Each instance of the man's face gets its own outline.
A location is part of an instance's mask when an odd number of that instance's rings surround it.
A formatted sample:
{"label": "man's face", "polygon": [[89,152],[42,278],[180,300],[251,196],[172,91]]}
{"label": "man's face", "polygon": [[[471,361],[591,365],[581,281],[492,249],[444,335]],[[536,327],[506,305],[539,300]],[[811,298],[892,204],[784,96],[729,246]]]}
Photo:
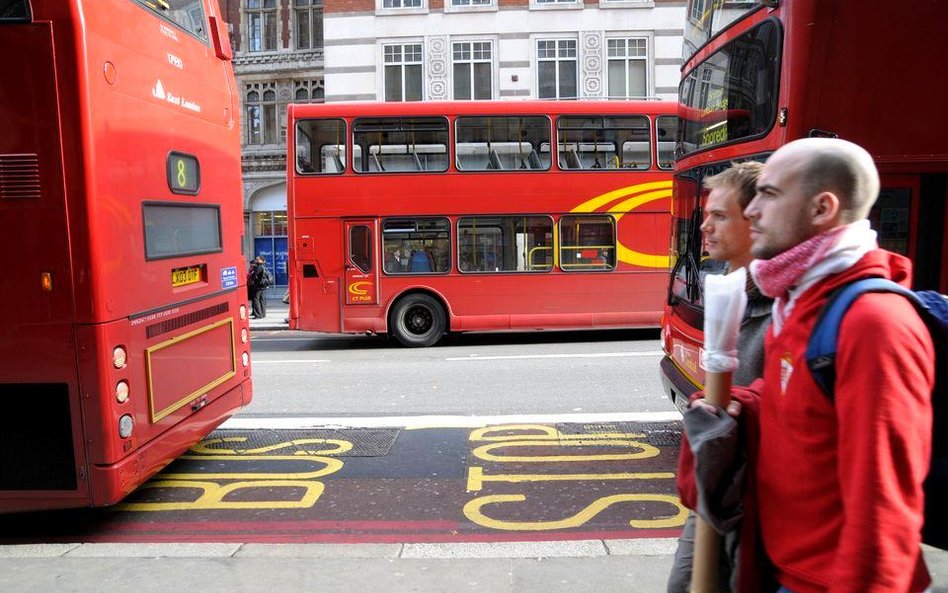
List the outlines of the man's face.
{"label": "man's face", "polygon": [[767,160],[756,186],[756,195],[743,213],[751,219],[752,254],[758,259],[769,259],[791,248],[817,234],[818,230],[813,223],[816,204],[813,196],[807,196],[802,187],[804,155],[791,148],[778,150]]}
{"label": "man's face", "polygon": [[704,236],[705,244],[711,258],[715,260],[735,263],[742,262],[750,258],[751,239],[750,234],[750,220],[744,216],[738,201],[738,190],[728,186],[723,186],[711,190],[706,203],[704,220],[700,228]]}

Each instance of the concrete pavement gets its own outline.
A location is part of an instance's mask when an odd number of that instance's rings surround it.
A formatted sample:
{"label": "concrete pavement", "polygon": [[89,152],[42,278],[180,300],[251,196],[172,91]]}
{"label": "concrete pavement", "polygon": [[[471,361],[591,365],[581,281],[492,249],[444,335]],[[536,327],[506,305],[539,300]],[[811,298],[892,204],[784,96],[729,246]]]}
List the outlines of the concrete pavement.
{"label": "concrete pavement", "polygon": [[[250,326],[252,330],[263,331],[284,330],[288,329],[288,324],[286,320],[289,312],[289,306],[281,302],[280,297],[268,297],[267,312],[266,318],[258,319],[250,318]],[[248,314],[251,310],[248,303]]]}
{"label": "concrete pavement", "polygon": [[[108,593],[112,592],[159,593],[198,591],[203,593],[324,591],[363,593],[367,590],[383,593],[444,592],[538,593],[592,591],[599,593],[663,593],[675,542],[671,539],[517,543],[433,544],[79,544],[0,546],[0,591],[22,593]],[[936,582],[931,593],[948,593],[948,553],[927,549],[925,555]]]}

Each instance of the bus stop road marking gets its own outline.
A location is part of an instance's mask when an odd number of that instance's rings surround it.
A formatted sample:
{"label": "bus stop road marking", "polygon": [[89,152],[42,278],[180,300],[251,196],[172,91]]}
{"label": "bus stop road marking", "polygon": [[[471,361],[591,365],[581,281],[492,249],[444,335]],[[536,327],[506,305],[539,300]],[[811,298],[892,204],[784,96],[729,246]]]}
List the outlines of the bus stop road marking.
{"label": "bus stop road marking", "polygon": [[564,416],[554,415],[539,423],[520,416],[517,423],[411,430],[401,427],[220,428],[114,507],[0,517],[0,544],[74,542],[412,543],[602,540],[676,537],[685,514],[674,492],[681,420],[659,421],[655,415],[632,421],[617,415],[582,415],[582,422],[564,423]]}

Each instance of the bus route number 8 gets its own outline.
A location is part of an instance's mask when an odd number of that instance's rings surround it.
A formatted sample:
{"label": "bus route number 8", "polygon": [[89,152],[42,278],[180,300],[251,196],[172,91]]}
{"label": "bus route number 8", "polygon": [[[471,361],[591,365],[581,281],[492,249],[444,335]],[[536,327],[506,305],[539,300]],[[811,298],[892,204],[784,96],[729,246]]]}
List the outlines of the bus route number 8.
{"label": "bus route number 8", "polygon": [[200,167],[199,162],[195,156],[179,152],[172,152],[168,154],[166,167],[168,187],[172,193],[195,195],[199,192],[200,178]]}

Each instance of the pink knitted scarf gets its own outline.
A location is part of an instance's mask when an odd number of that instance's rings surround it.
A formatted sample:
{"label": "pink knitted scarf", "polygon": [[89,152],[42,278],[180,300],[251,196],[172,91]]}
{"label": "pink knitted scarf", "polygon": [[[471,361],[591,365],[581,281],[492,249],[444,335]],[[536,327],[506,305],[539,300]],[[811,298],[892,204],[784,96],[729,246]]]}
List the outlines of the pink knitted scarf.
{"label": "pink knitted scarf", "polygon": [[757,260],[753,261],[754,278],[762,293],[772,298],[778,298],[786,302],[789,290],[796,284],[806,271],[821,260],[835,245],[837,240],[846,227],[838,227],[817,235],[767,260]]}

